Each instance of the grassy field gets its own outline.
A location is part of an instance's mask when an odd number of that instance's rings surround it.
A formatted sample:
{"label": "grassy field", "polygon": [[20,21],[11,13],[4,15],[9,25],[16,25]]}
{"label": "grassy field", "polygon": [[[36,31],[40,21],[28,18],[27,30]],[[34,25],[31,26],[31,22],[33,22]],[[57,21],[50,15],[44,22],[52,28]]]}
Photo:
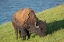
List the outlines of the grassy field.
{"label": "grassy field", "polygon": [[5,24],[0,25],[0,42],[64,42],[64,5],[60,5],[58,6],[53,8],[47,9],[41,12],[36,13],[36,15],[38,18],[39,19],[43,21],[47,20],[46,21],[47,25],[47,36],[43,37],[39,37],[38,35],[32,34],[30,39],[28,40],[22,41],[22,39],[20,37],[17,41],[16,38],[13,27],[12,26],[11,22],[3,23]]}

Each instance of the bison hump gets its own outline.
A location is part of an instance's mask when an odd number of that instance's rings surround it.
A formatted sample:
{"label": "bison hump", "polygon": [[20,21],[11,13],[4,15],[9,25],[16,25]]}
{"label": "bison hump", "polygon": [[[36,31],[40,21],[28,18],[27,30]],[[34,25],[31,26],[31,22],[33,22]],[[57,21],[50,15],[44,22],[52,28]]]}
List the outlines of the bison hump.
{"label": "bison hump", "polygon": [[22,25],[26,23],[29,24],[34,23],[36,21],[36,17],[34,11],[28,8],[24,8],[26,9],[22,9],[15,13],[16,14],[12,17],[17,20],[14,21],[18,21],[21,25],[22,23]]}

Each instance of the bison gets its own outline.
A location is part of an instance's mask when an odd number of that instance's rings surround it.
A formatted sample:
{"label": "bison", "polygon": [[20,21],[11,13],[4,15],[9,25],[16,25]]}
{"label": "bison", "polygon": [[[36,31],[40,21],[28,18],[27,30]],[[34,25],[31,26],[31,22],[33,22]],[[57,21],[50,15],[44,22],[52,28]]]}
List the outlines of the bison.
{"label": "bison", "polygon": [[30,34],[35,33],[39,35],[39,36],[43,36],[46,35],[46,22],[44,22],[40,20],[39,21],[34,12],[34,11],[29,8],[24,8],[26,9],[22,9],[17,12],[13,15],[12,22],[15,32],[16,36],[16,39],[18,39],[18,33],[21,35],[19,36],[23,38],[24,41],[26,38],[27,35],[29,40],[30,37]]}

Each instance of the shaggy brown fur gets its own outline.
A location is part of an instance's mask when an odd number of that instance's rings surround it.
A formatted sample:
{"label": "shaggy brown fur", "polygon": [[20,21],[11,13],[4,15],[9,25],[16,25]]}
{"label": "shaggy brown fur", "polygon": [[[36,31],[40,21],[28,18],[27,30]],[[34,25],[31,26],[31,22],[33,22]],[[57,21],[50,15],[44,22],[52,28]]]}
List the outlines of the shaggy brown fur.
{"label": "shaggy brown fur", "polygon": [[46,21],[42,22],[44,21],[38,20],[37,24],[39,27],[41,31],[42,35],[40,36],[45,36],[46,34]]}
{"label": "shaggy brown fur", "polygon": [[[18,30],[21,38],[22,37],[24,41],[26,39],[26,35],[27,35],[29,39],[30,37],[31,32],[32,33],[36,33],[41,36],[43,36],[45,34],[46,30],[46,23],[43,22],[37,19],[37,17],[35,15],[34,11],[28,8],[24,8],[26,9],[22,9],[17,12],[13,15],[12,21],[13,27],[14,27],[17,39],[18,39]],[[36,26],[37,23],[38,26]],[[35,23],[36,21],[36,25]]]}

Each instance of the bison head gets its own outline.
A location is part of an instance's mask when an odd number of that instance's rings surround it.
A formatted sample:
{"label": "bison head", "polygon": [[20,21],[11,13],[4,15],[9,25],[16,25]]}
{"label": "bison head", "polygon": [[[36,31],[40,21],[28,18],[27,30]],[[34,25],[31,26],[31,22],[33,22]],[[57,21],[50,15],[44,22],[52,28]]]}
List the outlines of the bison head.
{"label": "bison head", "polygon": [[46,22],[44,22],[40,20],[38,20],[37,24],[35,21],[35,28],[36,34],[38,34],[40,36],[45,36],[46,34]]}

